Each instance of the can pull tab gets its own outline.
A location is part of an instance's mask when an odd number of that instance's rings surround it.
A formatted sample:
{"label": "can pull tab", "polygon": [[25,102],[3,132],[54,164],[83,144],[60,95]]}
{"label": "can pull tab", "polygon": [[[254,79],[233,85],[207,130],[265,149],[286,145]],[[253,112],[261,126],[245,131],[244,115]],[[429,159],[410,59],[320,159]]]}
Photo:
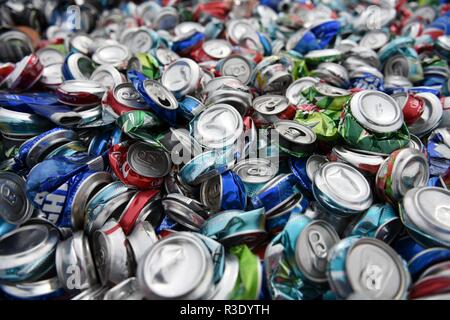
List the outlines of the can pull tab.
{"label": "can pull tab", "polygon": [[256,168],[252,167],[254,168],[250,168],[247,170],[247,174],[250,176],[259,176],[261,177],[268,176],[268,169],[265,167],[260,167]]}
{"label": "can pull tab", "polygon": [[368,289],[374,291],[379,291],[381,288],[382,281],[384,277],[382,268],[379,266],[375,264],[370,264],[363,270],[362,277],[362,282],[366,287]]}
{"label": "can pull tab", "polygon": [[315,258],[313,264],[316,269],[316,270],[323,271],[326,269],[327,263],[327,257],[328,249],[326,244],[321,234],[317,231],[311,231],[308,235],[308,240]]}
{"label": "can pull tab", "polygon": [[284,131],[284,133],[286,136],[290,136],[294,140],[300,137],[303,137],[307,135],[304,132],[292,127],[290,127]]}

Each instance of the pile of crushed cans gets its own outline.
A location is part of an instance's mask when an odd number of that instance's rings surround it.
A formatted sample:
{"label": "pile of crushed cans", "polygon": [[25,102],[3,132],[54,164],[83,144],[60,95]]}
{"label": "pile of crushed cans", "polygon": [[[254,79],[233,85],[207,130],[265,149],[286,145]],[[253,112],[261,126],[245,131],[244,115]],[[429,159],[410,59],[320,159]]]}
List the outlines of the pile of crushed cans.
{"label": "pile of crushed cans", "polygon": [[340,300],[347,299],[450,299],[450,5],[447,1],[365,0],[264,0],[58,1],[0,1],[0,296],[4,299],[73,299],[77,300],[182,299]]}

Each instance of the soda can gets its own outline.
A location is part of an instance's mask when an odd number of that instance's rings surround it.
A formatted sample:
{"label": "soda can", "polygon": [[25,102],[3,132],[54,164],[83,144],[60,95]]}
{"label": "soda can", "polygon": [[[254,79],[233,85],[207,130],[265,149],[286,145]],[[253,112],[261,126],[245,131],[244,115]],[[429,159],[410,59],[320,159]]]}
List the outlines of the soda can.
{"label": "soda can", "polygon": [[444,261],[448,261],[450,253],[450,250],[447,248],[435,247],[433,248],[426,249],[418,253],[413,257],[411,259],[408,263],[408,268],[412,278],[415,281],[420,278],[420,277],[429,267]]}
{"label": "soda can", "polygon": [[199,231],[204,224],[209,214],[206,207],[201,203],[193,199],[187,197],[181,194],[173,193],[165,196],[163,200],[162,199],[162,204],[167,215],[174,221],[186,228],[193,231]]}
{"label": "soda can", "polygon": [[[12,172],[0,172],[0,186],[1,191],[0,204],[0,208],[1,230],[8,230],[8,225],[21,225],[32,217],[35,210],[33,205],[26,195],[26,186],[24,178]],[[2,235],[7,232],[0,232]]]}
{"label": "soda can", "polygon": [[308,199],[301,193],[297,193],[291,200],[281,207],[266,217],[266,229],[269,233],[274,234],[281,232],[289,220],[292,215],[299,212],[304,212],[308,206]]}
{"label": "soda can", "polygon": [[30,54],[34,51],[33,45],[30,38],[27,35],[27,34],[19,30],[9,30],[0,34],[0,43],[4,49],[0,55],[2,61],[18,62],[26,56]]}
{"label": "soda can", "polygon": [[86,107],[98,105],[101,101],[102,97],[106,91],[106,88],[101,85],[97,82],[92,80],[70,80],[62,83],[56,90],[56,94],[58,99],[61,103],[77,107],[80,106]]}
{"label": "soda can", "polygon": [[142,82],[140,81],[133,83],[136,89],[141,95],[149,106],[152,111],[159,117],[167,122],[173,126],[176,124],[176,115],[178,107],[177,101],[174,95],[165,87],[161,84],[153,80],[146,80]]}
{"label": "soda can", "polygon": [[353,236],[342,240],[331,250],[327,270],[327,275],[331,288],[338,298],[345,299],[354,293],[360,293],[366,295],[372,299],[405,299],[411,280],[405,262],[396,253],[392,248],[382,241],[374,238],[362,238],[358,236]]}
{"label": "soda can", "polygon": [[25,57],[17,63],[14,69],[8,76],[6,80],[7,87],[13,90],[19,89],[24,90],[30,89],[39,80],[42,75],[44,68],[36,54],[32,54]]}
{"label": "soda can", "polygon": [[251,199],[250,205],[255,208],[264,207],[266,211],[266,215],[269,215],[285,205],[287,203],[292,200],[299,191],[297,185],[297,177],[292,173],[287,174],[280,174],[276,176],[265,184]]}
{"label": "soda can", "polygon": [[319,82],[314,85],[306,88],[302,91],[302,95],[310,102],[314,104],[321,109],[324,109],[337,111],[341,111],[351,96],[350,91],[332,86],[322,82]]}
{"label": "soda can", "polygon": [[247,203],[247,194],[243,183],[239,176],[235,172],[230,170],[212,178],[202,183],[200,190],[200,199],[203,204],[214,211],[234,210],[245,210]]}
{"label": "soda can", "polygon": [[140,221],[135,224],[133,229],[127,237],[128,244],[131,249],[132,258],[135,265],[137,265],[148,249],[158,241],[158,238],[151,224],[147,221]]}
{"label": "soda can", "polygon": [[376,177],[375,185],[378,196],[383,199],[392,203],[396,203],[402,199],[407,191],[411,189],[426,186],[429,178],[429,166],[426,156],[421,152],[411,148],[405,148],[393,152],[381,165]]}
{"label": "soda can", "polygon": [[387,32],[383,30],[372,30],[370,31],[365,33],[365,35],[360,39],[359,44],[360,46],[367,47],[373,50],[378,50],[380,49],[388,43],[390,39],[390,34]]}
{"label": "soda can", "polygon": [[102,300],[142,300],[143,297],[141,293],[139,288],[138,283],[135,277],[131,277],[119,283],[115,286],[107,291],[104,296]]}
{"label": "soda can", "polygon": [[196,140],[203,146],[207,148],[216,149],[231,147],[243,133],[243,121],[241,116],[237,110],[230,105],[221,103],[210,106],[191,122],[191,133]]}
{"label": "soda can", "polygon": [[205,38],[205,34],[194,30],[190,32],[179,36],[174,37],[173,42],[171,48],[174,52],[180,55],[185,56],[196,49],[201,47]]}
{"label": "soda can", "polygon": [[0,285],[0,292],[9,300],[56,300],[64,298],[66,295],[65,291],[64,291],[60,282],[57,277],[53,277],[31,282],[24,282],[20,284],[20,286],[9,285],[7,284]]}
{"label": "soda can", "polygon": [[253,100],[253,108],[258,112],[270,123],[272,123],[282,119],[289,120],[293,119],[295,114],[296,110],[294,106],[290,105],[289,100],[285,96],[277,95],[271,95],[267,94],[258,97]]}
{"label": "soda can", "polygon": [[321,62],[316,69],[311,72],[312,77],[313,76],[321,79],[325,82],[337,87],[344,88],[348,88],[350,82],[348,73],[346,69],[338,63],[328,62]]}
{"label": "soda can", "polygon": [[384,78],[383,74],[376,69],[370,66],[360,66],[351,72],[349,76],[352,87],[367,90],[373,90],[384,91]]}
{"label": "soda can", "polygon": [[66,56],[63,64],[62,73],[65,80],[88,80],[91,76],[95,69],[93,61],[88,57],[80,53],[71,53]]}
{"label": "soda can", "polygon": [[247,85],[250,82],[254,66],[248,59],[241,55],[231,55],[226,57],[219,61],[217,65],[217,69],[222,76],[231,76],[235,77],[240,80],[243,84]]}
{"label": "soda can", "polygon": [[205,41],[202,45],[202,47],[191,53],[191,56],[195,61],[200,62],[214,60],[218,60],[223,59],[227,57],[231,54],[233,49],[231,44],[228,41],[220,39],[212,39]]}
{"label": "soda can", "polygon": [[269,181],[274,178],[277,173],[277,167],[270,160],[261,158],[255,158],[251,159],[244,159],[236,163],[232,169],[240,178],[244,185],[245,189],[247,193],[250,197],[254,195]]}
{"label": "soda can", "polygon": [[121,42],[130,49],[132,54],[136,54],[148,52],[152,49],[157,47],[160,41],[159,37],[155,31],[144,26],[136,28],[130,28],[125,30],[121,37]]}
{"label": "soda can", "polygon": [[316,37],[309,29],[301,29],[290,37],[286,43],[286,50],[289,51],[293,50],[301,54],[305,54],[313,50],[317,50],[321,49]]}
{"label": "soda can", "polygon": [[426,249],[422,245],[418,243],[412,238],[407,234],[398,238],[392,245],[392,246],[399,255],[407,262],[408,262],[417,254]]}
{"label": "soda can", "polygon": [[417,241],[427,247],[434,246],[441,246],[448,247],[450,240],[445,228],[445,220],[439,219],[439,213],[441,208],[445,208],[449,205],[450,197],[450,191],[442,188],[434,187],[413,188],[406,193],[399,206],[399,211],[401,219],[411,236]]}
{"label": "soda can", "polygon": [[[57,274],[59,281],[64,289],[68,292],[75,292],[87,289],[98,283],[94,262],[87,236],[81,231],[78,231],[69,238],[63,241],[59,242],[56,251],[55,261]],[[76,274],[76,279],[72,276]]]}
{"label": "soda can", "polygon": [[85,211],[88,200],[93,197],[96,193],[108,184],[112,182],[112,178],[110,173],[102,171],[97,172],[87,171],[79,174],[73,177],[68,191],[68,195],[64,209],[62,214],[64,218],[59,223],[60,226],[69,226],[76,230],[82,230],[85,223]]}
{"label": "soda can", "polygon": [[201,228],[200,231],[205,236],[215,239],[227,247],[231,247],[241,244],[245,244],[250,247],[254,247],[263,241],[267,234],[265,227],[265,219],[264,208],[260,208],[249,211],[237,210],[228,210],[219,212],[209,218]]}
{"label": "soda can", "polygon": [[313,185],[313,193],[316,200],[326,209],[338,215],[347,216],[355,215],[369,208],[373,202],[373,198],[370,186],[365,177],[356,169],[348,164],[337,162],[326,163],[320,167],[314,176]]}
{"label": "soda can", "polygon": [[164,151],[146,143],[142,142],[137,142],[131,145],[126,142],[111,146],[108,155],[109,161],[114,174],[123,182],[137,187],[143,189],[154,188],[158,188],[162,185],[164,176],[170,171],[171,165],[171,161],[169,155]]}
{"label": "soda can", "polygon": [[[60,236],[58,230],[49,226],[36,224],[34,225],[22,226],[0,237],[0,248],[2,248],[0,258],[0,283],[10,284],[38,280],[54,269],[55,253],[58,241]],[[9,245],[14,242],[14,246]]]}
{"label": "soda can", "polygon": [[111,108],[115,116],[121,116],[123,113],[136,110],[145,110],[149,108],[145,103],[143,99],[138,92],[131,83],[121,83],[116,85],[110,90],[106,94],[106,100],[104,97],[101,105],[105,108]]}
{"label": "soda can", "polygon": [[131,233],[136,224],[140,221],[150,220],[153,226],[158,225],[162,215],[161,198],[159,190],[146,190],[142,191],[136,192],[125,209],[118,220],[118,222],[127,236]]}
{"label": "soda can", "polygon": [[420,138],[426,135],[438,126],[443,116],[443,111],[442,104],[438,97],[432,93],[428,92],[424,92],[418,93],[415,96],[422,99],[424,102],[424,110],[420,118],[413,123],[413,124],[408,126],[409,131]]}
{"label": "soda can", "polygon": [[371,154],[365,153],[361,151],[353,150],[345,146],[338,145],[333,147],[329,157],[331,161],[337,161],[346,163],[351,165],[357,169],[365,175],[369,176],[373,176],[377,174],[382,163],[385,161],[386,157],[382,155]]}
{"label": "soda can", "polygon": [[289,120],[281,120],[274,123],[275,130],[279,135],[279,146],[281,150],[292,155],[297,157],[301,157],[311,153],[314,148],[316,144],[317,136],[312,130],[305,126],[301,125],[295,121]]}
{"label": "soda can", "polygon": [[311,77],[303,77],[296,80],[286,89],[286,93],[285,94],[291,104],[296,105],[296,106],[307,102],[306,98],[302,96],[302,92],[306,89],[318,83],[319,79]]}
{"label": "soda can", "polygon": [[107,220],[111,217],[119,217],[136,191],[134,188],[125,185],[119,181],[114,181],[105,186],[96,193],[88,202],[86,206],[85,221],[84,229],[87,234],[91,234],[96,230],[102,227]]}
{"label": "soda can", "polygon": [[301,158],[289,157],[289,167],[293,174],[297,177],[298,181],[303,189],[308,192],[312,196],[312,181],[317,171],[322,165],[328,161],[325,156],[317,155],[312,155],[307,158]]}
{"label": "soda can", "polygon": [[107,221],[104,226],[93,233],[92,240],[94,259],[99,275],[100,280],[103,285],[112,284],[117,284],[131,276],[131,262],[129,258],[125,234],[119,224],[113,219]]}
{"label": "soda can", "polygon": [[19,149],[18,159],[25,165],[30,168],[33,167],[44,159],[46,155],[59,146],[63,143],[66,143],[77,139],[77,135],[74,131],[58,127],[45,132],[35,137],[28,140],[21,145]]}
{"label": "soda can", "polygon": [[99,65],[111,65],[119,70],[125,70],[127,66],[128,61],[131,57],[131,53],[128,47],[120,44],[107,44],[97,48],[92,56],[92,61]]}
{"label": "soda can", "polygon": [[[185,232],[178,232],[159,241],[149,249],[138,265],[136,276],[141,291],[146,299],[174,299],[178,300],[189,299],[201,299],[207,295],[213,283],[214,265],[210,252],[202,240],[191,233]],[[172,271],[169,278],[164,272],[161,274],[162,269],[166,270],[166,264],[172,265]],[[185,279],[180,282],[179,279]]]}
{"label": "soda can", "polygon": [[218,150],[212,150],[206,151],[197,156],[196,156],[183,166],[179,172],[180,181],[193,186],[198,185],[205,181],[230,169],[235,163],[235,152],[231,149],[227,149],[222,151]]}
{"label": "soda can", "polygon": [[350,223],[344,233],[346,237],[357,236],[375,238],[383,241],[388,244],[392,243],[402,230],[402,224],[400,219],[390,204],[375,204],[368,209],[365,213]]}
{"label": "soda can", "polygon": [[192,94],[198,88],[201,77],[201,70],[197,63],[190,59],[186,58],[181,58],[171,63],[165,70],[162,75],[161,82],[162,85],[173,93],[175,97],[180,98],[188,94]]}
{"label": "soda can", "polygon": [[205,106],[201,101],[196,98],[192,96],[186,95],[178,102],[178,114],[183,118],[188,121],[190,121],[195,117],[201,113],[206,107]]}
{"label": "soda can", "polygon": [[111,89],[120,84],[126,82],[125,76],[112,66],[110,65],[101,65],[93,71],[91,75],[89,80],[97,82],[102,86],[106,88]]}
{"label": "soda can", "polygon": [[407,125],[411,125],[418,120],[419,120],[424,110],[424,101],[412,94],[405,92],[402,92],[391,95],[402,109],[404,120]]}
{"label": "soda can", "polygon": [[2,87],[6,82],[6,80],[10,74],[14,71],[15,67],[15,64],[11,63],[3,63],[1,64],[0,65],[0,87]]}
{"label": "soda can", "polygon": [[[389,153],[395,150],[406,146],[409,142],[409,132],[403,120],[403,114],[399,106],[393,98],[381,92],[372,90],[364,90],[354,95],[345,109],[338,128],[339,132],[349,145],[357,149],[380,153]],[[379,105],[384,116],[382,120],[379,115],[373,115],[375,108],[369,108],[375,104]]]}

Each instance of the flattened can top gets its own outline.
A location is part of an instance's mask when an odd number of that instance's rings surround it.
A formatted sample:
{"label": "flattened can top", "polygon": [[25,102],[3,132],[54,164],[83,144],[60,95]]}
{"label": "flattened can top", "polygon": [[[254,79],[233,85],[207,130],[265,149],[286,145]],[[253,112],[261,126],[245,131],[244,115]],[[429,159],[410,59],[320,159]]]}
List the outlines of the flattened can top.
{"label": "flattened can top", "polygon": [[285,96],[279,95],[275,95],[268,94],[257,97],[253,101],[253,108],[260,113],[264,115],[274,115],[282,113],[289,105],[289,100]]}
{"label": "flattened can top", "polygon": [[450,244],[450,235],[449,231],[450,227],[450,215],[448,214],[450,211],[450,191],[439,187],[423,187],[409,190],[405,195],[402,201],[402,208],[401,212],[408,226],[420,231],[429,237],[437,239],[441,243]]}
{"label": "flattened can top", "polygon": [[381,133],[385,133],[399,130],[403,124],[403,114],[401,109],[395,100],[387,94],[373,90],[366,90],[357,93],[353,97],[350,104],[350,108],[353,115],[359,123],[367,129],[374,132]]}
{"label": "flattened can top", "polygon": [[332,162],[322,165],[314,177],[314,194],[316,198],[324,207],[333,209],[340,208],[351,213],[356,213],[361,212],[369,208],[373,201],[371,189],[369,184],[365,177],[356,169],[347,164],[336,162]]}
{"label": "flattened can top", "polygon": [[196,62],[190,59],[186,58],[180,58],[170,64],[167,68],[162,75],[161,81],[162,85],[172,92],[177,96],[183,96],[192,92],[195,91],[200,80],[201,73],[200,68]]}
{"label": "flattened can top", "polygon": [[399,299],[403,298],[410,282],[409,275],[406,270],[401,259],[391,247],[380,240],[371,238],[362,238],[354,243],[350,248],[347,254],[345,265],[346,272],[350,285],[355,293],[363,293],[371,298],[380,299]]}
{"label": "flattened can top", "polygon": [[26,187],[25,180],[20,176],[11,172],[0,172],[0,217],[8,223],[20,225],[29,219],[33,213],[34,209],[31,203],[26,196]]}
{"label": "flattened can top", "polygon": [[232,47],[230,43],[224,40],[218,39],[215,39],[204,42],[202,47],[206,54],[211,57],[215,59],[222,59],[228,57],[232,52]]}
{"label": "flattened can top", "polygon": [[145,102],[142,98],[139,93],[131,83],[121,83],[114,86],[113,93],[114,97],[117,102],[130,108],[137,109],[149,109]]}
{"label": "flattened can top", "polygon": [[153,80],[145,80],[143,84],[145,91],[152,100],[154,102],[161,108],[170,110],[174,110],[178,108],[178,103],[176,99],[172,93],[165,87],[158,82]]}
{"label": "flattened can top", "polygon": [[137,278],[141,289],[147,298],[160,299],[199,299],[205,296],[208,292],[212,284],[213,272],[213,262],[209,252],[201,240],[191,233],[185,232],[179,232],[161,240],[151,247],[139,264],[137,272]]}
{"label": "flattened can top", "polygon": [[93,55],[92,58],[94,62],[101,65],[104,64],[109,64],[115,67],[125,67],[128,61],[131,56],[130,50],[126,46],[119,44],[108,44],[98,48]]}
{"label": "flattened can top", "polygon": [[374,50],[377,50],[383,47],[389,40],[389,34],[381,30],[374,30],[367,32],[360,41],[359,44],[361,46],[370,48]]}
{"label": "flattened can top", "polygon": [[168,174],[171,168],[171,162],[169,154],[163,150],[143,142],[136,142],[130,146],[127,152],[127,160],[131,168],[137,173],[145,177],[162,177]]}
{"label": "flattened can top", "polygon": [[241,116],[235,108],[227,104],[216,104],[209,107],[199,115],[195,124],[194,136],[202,145],[213,148],[219,148],[226,147],[234,143],[243,132],[243,121]]}
{"label": "flattened can top", "polygon": [[317,139],[315,133],[311,129],[296,122],[291,120],[283,120],[275,123],[275,130],[280,134],[280,138],[285,139],[292,143],[296,144],[305,145],[311,145],[315,143]]}

